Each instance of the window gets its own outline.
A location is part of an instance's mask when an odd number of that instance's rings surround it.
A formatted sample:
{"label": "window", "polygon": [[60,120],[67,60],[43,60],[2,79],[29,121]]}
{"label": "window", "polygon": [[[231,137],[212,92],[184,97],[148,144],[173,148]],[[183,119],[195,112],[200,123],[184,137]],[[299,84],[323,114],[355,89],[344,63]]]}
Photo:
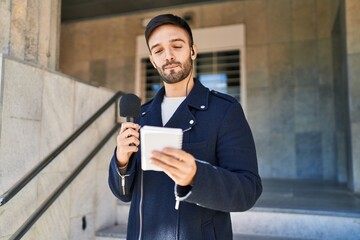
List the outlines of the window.
{"label": "window", "polygon": [[156,95],[157,91],[163,86],[162,81],[159,75],[157,70],[154,68],[149,59],[150,58],[145,58],[143,59],[142,60],[142,65],[145,71],[145,99],[146,97],[145,102],[146,102]]}
{"label": "window", "polygon": [[223,51],[203,53],[199,53],[196,62],[196,76],[204,85],[210,89],[225,93],[231,95],[239,101],[241,100],[240,93],[240,50],[231,50],[229,51]]}

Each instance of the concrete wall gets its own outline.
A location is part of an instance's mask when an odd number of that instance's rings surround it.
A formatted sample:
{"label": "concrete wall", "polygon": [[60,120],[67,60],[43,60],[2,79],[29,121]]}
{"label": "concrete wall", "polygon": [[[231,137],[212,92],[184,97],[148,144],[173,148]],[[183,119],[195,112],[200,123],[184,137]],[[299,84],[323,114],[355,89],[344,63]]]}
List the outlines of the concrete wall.
{"label": "concrete wall", "polygon": [[[44,158],[72,133],[109,99],[113,96],[114,92],[76,81],[65,75],[57,73],[33,64],[26,64],[21,61],[0,54],[0,167],[0,195],[8,189],[37,163]],[[22,239],[30,239],[61,239],[92,239],[96,230],[112,225],[116,220],[116,202],[107,185],[108,165],[114,148],[115,136],[114,141],[110,141],[62,194]],[[4,240],[9,238],[35,210],[60,184],[89,153],[114,125],[115,106],[107,110],[103,116],[98,120],[78,139],[41,172],[35,179],[8,203],[0,208],[0,239]],[[82,230],[82,225],[84,216],[87,223],[86,229]]]}
{"label": "concrete wall", "polygon": [[52,69],[57,69],[58,65],[59,54],[60,20],[61,0],[2,0],[0,3],[0,52],[28,62],[34,63],[41,66]]}
{"label": "concrete wall", "polygon": [[348,82],[350,109],[350,118],[351,140],[351,145],[352,149],[351,154],[352,161],[350,167],[349,167],[352,180],[352,187],[356,192],[360,193],[360,76],[360,13],[360,1],[356,0],[346,0],[345,3],[346,19],[347,41],[347,52]]}
{"label": "concrete wall", "polygon": [[63,24],[61,35],[60,70],[77,78],[114,89],[133,92],[135,75],[135,36],[144,34],[143,19],[150,18],[158,14],[170,12],[179,15],[189,14],[193,16],[192,28],[199,28],[244,23],[246,28],[247,111],[248,119],[253,130],[258,152],[260,171],[261,175],[266,178],[318,179],[347,181],[346,171],[338,173],[338,164],[336,160],[335,122],[333,76],[332,41],[331,33],[339,2],[338,0],[246,0],[202,5],[192,5],[170,9]]}

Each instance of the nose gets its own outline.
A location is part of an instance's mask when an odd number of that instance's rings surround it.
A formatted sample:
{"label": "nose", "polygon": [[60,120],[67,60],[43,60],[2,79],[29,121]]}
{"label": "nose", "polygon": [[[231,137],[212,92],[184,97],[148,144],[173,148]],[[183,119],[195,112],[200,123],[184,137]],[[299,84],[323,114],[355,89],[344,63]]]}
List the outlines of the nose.
{"label": "nose", "polygon": [[168,61],[173,61],[174,60],[174,56],[172,51],[170,50],[172,49],[166,49],[165,52],[165,60]]}

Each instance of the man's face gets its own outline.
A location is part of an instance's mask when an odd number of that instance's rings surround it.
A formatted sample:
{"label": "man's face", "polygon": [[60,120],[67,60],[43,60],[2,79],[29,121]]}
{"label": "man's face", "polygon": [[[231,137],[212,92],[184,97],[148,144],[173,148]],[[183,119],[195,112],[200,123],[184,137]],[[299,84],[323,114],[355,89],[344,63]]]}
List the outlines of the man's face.
{"label": "man's face", "polygon": [[155,29],[151,35],[148,42],[151,54],[150,55],[150,59],[154,66],[158,71],[164,82],[171,84],[179,82],[185,79],[189,75],[192,70],[192,61],[191,50],[189,41],[189,37],[186,31],[181,28],[174,25],[164,25]]}

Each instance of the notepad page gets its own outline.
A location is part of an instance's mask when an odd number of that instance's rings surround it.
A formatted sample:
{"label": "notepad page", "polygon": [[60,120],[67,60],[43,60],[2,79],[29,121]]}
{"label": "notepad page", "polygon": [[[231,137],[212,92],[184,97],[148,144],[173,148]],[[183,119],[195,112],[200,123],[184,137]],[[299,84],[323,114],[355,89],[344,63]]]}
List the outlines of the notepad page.
{"label": "notepad page", "polygon": [[182,145],[182,136],[183,134],[182,129],[178,128],[152,127],[154,126],[145,126],[140,129],[141,153],[141,166],[143,170],[147,170],[162,171],[160,168],[150,163],[151,154],[154,150],[161,151],[166,147],[170,147],[178,149],[181,149]]}

